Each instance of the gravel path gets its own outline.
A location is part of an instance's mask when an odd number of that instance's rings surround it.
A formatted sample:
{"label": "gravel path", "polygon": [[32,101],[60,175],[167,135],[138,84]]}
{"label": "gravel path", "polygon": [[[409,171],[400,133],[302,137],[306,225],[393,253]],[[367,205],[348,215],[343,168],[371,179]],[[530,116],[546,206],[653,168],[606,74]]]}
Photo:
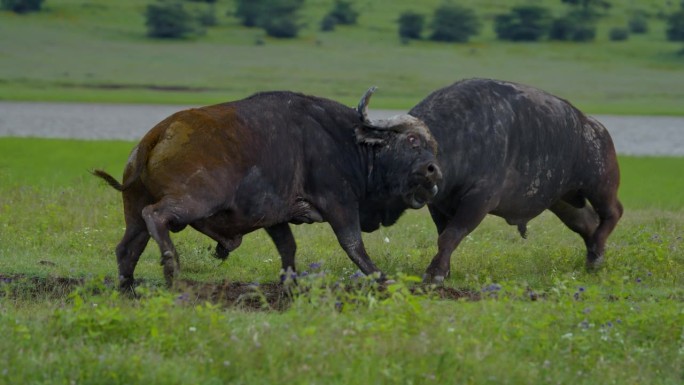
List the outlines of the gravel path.
{"label": "gravel path", "polygon": [[[107,139],[138,140],[152,127],[167,116],[189,106],[167,105],[86,104],[78,103],[0,102],[0,136],[95,139]],[[614,140],[618,153],[626,155],[651,155],[684,156],[684,117],[640,116],[617,116],[599,115],[595,117],[606,126]],[[403,111],[371,110],[370,114],[374,119],[401,113]]]}

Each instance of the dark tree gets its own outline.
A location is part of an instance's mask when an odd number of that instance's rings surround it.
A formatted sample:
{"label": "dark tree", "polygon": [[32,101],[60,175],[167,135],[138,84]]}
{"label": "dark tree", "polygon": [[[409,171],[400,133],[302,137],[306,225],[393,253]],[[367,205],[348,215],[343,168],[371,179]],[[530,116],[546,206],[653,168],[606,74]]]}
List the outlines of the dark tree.
{"label": "dark tree", "polygon": [[303,6],[304,0],[236,0],[236,7],[234,16],[240,19],[242,25],[249,27],[259,27],[264,29],[269,36],[287,38],[296,37],[301,27],[299,20],[298,11]]}
{"label": "dark tree", "polygon": [[0,4],[2,9],[14,12],[20,14],[31,12],[36,12],[41,10],[44,0],[2,0]]}
{"label": "dark tree", "polygon": [[337,23],[337,21],[334,17],[330,15],[326,15],[321,21],[320,26],[321,31],[332,31],[334,30]]}
{"label": "dark tree", "polygon": [[510,13],[496,16],[494,24],[496,34],[499,39],[517,41],[535,41],[540,39],[545,36],[548,32],[550,24],[550,13],[547,8],[531,5],[529,6],[522,6],[514,7]]}
{"label": "dark tree", "polygon": [[581,12],[571,12],[566,15],[556,19],[552,22],[549,33],[549,38],[553,40],[569,41],[584,42],[593,40],[596,35],[596,29],[595,22],[587,17]]}
{"label": "dark tree", "polygon": [[359,12],[355,10],[353,6],[352,1],[342,0],[336,0],[332,10],[327,14],[335,20],[337,24],[346,25],[353,25],[357,23]]}
{"label": "dark tree", "polygon": [[628,26],[629,32],[637,34],[642,34],[648,32],[648,19],[646,15],[642,13],[637,13],[628,20]]}
{"label": "dark tree", "polygon": [[622,41],[627,40],[629,36],[629,32],[627,28],[619,27],[615,27],[611,29],[609,33],[609,37],[611,41]]}
{"label": "dark tree", "polygon": [[467,42],[470,37],[478,33],[480,26],[480,21],[476,14],[470,9],[455,4],[445,3],[435,10],[431,25],[432,31],[430,39],[436,41],[463,42]]}
{"label": "dark tree", "polygon": [[398,20],[399,28],[398,32],[400,37],[403,39],[420,39],[425,23],[425,16],[421,14],[416,13],[412,11],[406,11],[401,14]]}
{"label": "dark tree", "polygon": [[147,36],[159,38],[181,38],[191,34],[197,32],[194,19],[191,13],[184,8],[182,3],[175,1],[159,1],[147,6],[145,16],[146,16]]}
{"label": "dark tree", "polygon": [[259,0],[263,2],[263,7],[260,12],[257,23],[260,27],[264,29],[269,36],[281,38],[289,38],[296,37],[301,27],[299,20],[298,12],[304,4],[304,0]]}
{"label": "dark tree", "polygon": [[585,15],[585,17],[595,17],[600,15],[600,10],[606,10],[610,9],[612,5],[610,1],[604,0],[561,0],[561,2],[579,8],[579,11]]}
{"label": "dark tree", "polygon": [[672,14],[667,18],[667,22],[666,35],[668,40],[673,41],[684,41],[684,4],[682,4],[682,9]]}
{"label": "dark tree", "polygon": [[200,10],[196,11],[196,18],[199,23],[203,26],[214,26],[218,24],[215,11],[213,4],[207,4],[211,6],[207,8]]}
{"label": "dark tree", "polygon": [[257,23],[263,7],[264,0],[236,0],[236,4],[237,6],[235,11],[234,16],[240,19],[243,26],[249,27],[253,27],[257,26]]}

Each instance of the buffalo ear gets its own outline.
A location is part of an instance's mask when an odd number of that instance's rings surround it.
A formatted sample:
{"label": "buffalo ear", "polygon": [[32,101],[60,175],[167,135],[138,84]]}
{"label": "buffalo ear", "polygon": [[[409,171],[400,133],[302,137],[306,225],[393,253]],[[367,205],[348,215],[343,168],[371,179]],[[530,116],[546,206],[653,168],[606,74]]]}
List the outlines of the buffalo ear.
{"label": "buffalo ear", "polygon": [[356,138],[358,143],[370,145],[375,146],[381,146],[386,144],[389,138],[390,132],[365,125],[362,124],[356,127],[355,132]]}

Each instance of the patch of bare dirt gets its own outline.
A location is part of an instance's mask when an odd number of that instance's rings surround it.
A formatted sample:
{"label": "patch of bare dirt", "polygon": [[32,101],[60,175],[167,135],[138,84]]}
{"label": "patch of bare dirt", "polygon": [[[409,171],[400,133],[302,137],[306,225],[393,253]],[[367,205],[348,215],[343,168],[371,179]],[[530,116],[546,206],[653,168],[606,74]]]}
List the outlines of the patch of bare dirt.
{"label": "patch of bare dirt", "polygon": [[[218,283],[211,283],[181,280],[173,290],[178,293],[177,301],[188,303],[200,303],[206,301],[228,307],[235,307],[250,310],[261,310],[282,311],[287,309],[291,303],[293,297],[288,286],[276,282],[259,284],[251,283],[226,281]],[[50,277],[37,277],[18,274],[14,275],[0,274],[0,296],[5,296],[19,298],[39,298],[58,299],[65,298],[77,288],[89,285],[88,281],[84,278]],[[425,290],[419,286],[411,290],[414,295],[426,295],[441,300],[478,300],[482,297],[479,292],[446,287],[440,287],[432,288],[425,294]],[[110,279],[105,279],[101,287],[113,289],[118,284]],[[91,283],[89,287],[96,287],[92,290],[98,290],[96,285]],[[383,292],[385,288],[379,287],[379,293]],[[145,285],[145,281],[140,281],[139,285]],[[349,287],[345,290],[355,290]]]}

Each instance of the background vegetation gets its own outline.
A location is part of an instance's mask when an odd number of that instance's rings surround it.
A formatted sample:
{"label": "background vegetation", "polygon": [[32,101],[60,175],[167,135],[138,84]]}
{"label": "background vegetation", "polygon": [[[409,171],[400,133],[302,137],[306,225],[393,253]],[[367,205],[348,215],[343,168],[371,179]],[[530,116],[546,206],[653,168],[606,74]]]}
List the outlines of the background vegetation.
{"label": "background vegetation", "polygon": [[[349,104],[354,104],[360,93],[371,85],[379,85],[383,96],[375,101],[378,107],[408,109],[433,90],[466,77],[492,77],[532,84],[564,97],[591,113],[684,114],[681,102],[684,98],[684,59],[679,53],[683,43],[666,39],[668,17],[677,13],[680,4],[665,0],[646,2],[615,0],[596,22],[595,41],[580,43],[544,39],[538,42],[510,42],[497,39],[494,24],[495,18],[529,2],[524,0],[458,1],[459,5],[473,10],[481,24],[478,34],[470,37],[467,43],[445,43],[429,41],[434,10],[444,3],[440,0],[428,0],[417,3],[407,0],[351,1],[358,15],[353,25],[336,24],[334,31],[320,31],[321,21],[336,8],[334,0],[306,0],[297,13],[301,27],[295,39],[270,38],[261,28],[245,27],[235,15],[236,2],[219,0],[214,3],[183,2],[189,13],[212,12],[217,22],[212,26],[197,26],[204,32],[190,34],[184,39],[152,39],[147,36],[145,13],[149,3],[131,0],[113,2],[102,0],[48,0],[42,4],[42,11],[19,15],[11,12],[0,12],[0,99],[175,103],[184,104],[205,104],[241,98],[257,91],[269,89],[291,89],[333,98]],[[407,10],[425,17],[421,40],[401,40],[398,19]],[[646,33],[632,33],[626,41],[611,41],[610,30],[616,27],[626,27],[636,14],[646,21]],[[558,0],[533,2],[548,9],[552,17],[564,16],[571,7]]]}

